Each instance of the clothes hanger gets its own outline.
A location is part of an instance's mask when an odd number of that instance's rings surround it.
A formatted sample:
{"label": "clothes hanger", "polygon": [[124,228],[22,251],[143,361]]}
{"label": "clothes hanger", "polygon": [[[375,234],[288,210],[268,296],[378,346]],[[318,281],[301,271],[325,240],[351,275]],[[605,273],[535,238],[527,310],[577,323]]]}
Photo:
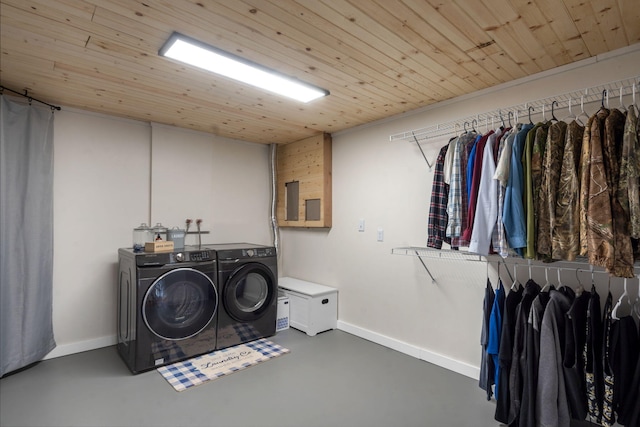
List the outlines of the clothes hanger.
{"label": "clothes hanger", "polygon": [[533,106],[529,106],[528,109],[529,124],[533,125],[533,123],[531,117],[531,113],[533,109],[534,111],[534,107]]}
{"label": "clothes hanger", "polygon": [[584,291],[584,287],[581,282],[578,274],[581,270],[580,269],[576,269],[575,271],[576,275],[576,279],[578,283],[578,285],[575,290],[576,296],[577,296],[581,295]]}
{"label": "clothes hanger", "polygon": [[573,121],[577,119],[576,115],[572,112],[572,99],[570,96],[568,106],[568,111],[569,115],[562,119],[566,122],[569,121]]}
{"label": "clothes hanger", "polygon": [[517,290],[520,285],[517,278],[517,263],[514,263],[513,267],[514,271],[513,282],[510,288],[510,292],[511,291]]}
{"label": "clothes hanger", "polygon": [[556,269],[557,273],[558,285],[558,289],[561,289],[565,286],[562,284],[561,277],[561,269],[559,268]]}
{"label": "clothes hanger", "polygon": [[548,292],[551,288],[552,286],[548,278],[548,268],[544,267],[543,267],[545,271],[545,278],[546,282],[544,286],[542,288],[540,292]]}
{"label": "clothes hanger", "polygon": [[619,109],[621,112],[625,112],[627,111],[627,107],[624,105],[623,100],[623,96],[624,90],[623,92],[624,87],[621,86],[620,88],[619,101],[620,106]]}
{"label": "clothes hanger", "polygon": [[[511,117],[514,116],[513,110],[508,112],[508,117],[509,127],[512,127]],[[635,90],[634,92],[634,103],[635,101]],[[634,87],[635,89],[635,86]]]}
{"label": "clothes hanger", "polygon": [[[600,111],[605,110],[609,109],[607,108],[609,103],[608,100],[608,93],[607,89],[602,90],[601,105]],[[605,97],[607,101],[607,107],[605,107]]]}
{"label": "clothes hanger", "polygon": [[621,306],[626,296],[626,301],[629,305],[630,310],[630,314],[633,310],[633,305],[628,293],[627,288],[627,278],[624,278],[624,291],[623,293],[618,300],[612,311],[612,318],[616,320],[620,320],[620,318],[618,314],[618,310]]}
{"label": "clothes hanger", "polygon": [[[504,268],[508,275],[512,283],[514,280],[514,279],[506,265],[505,261],[503,259],[502,262],[504,264]],[[515,272],[515,267],[514,270]]]}
{"label": "clothes hanger", "polygon": [[551,109],[551,114],[552,116],[551,120],[556,122],[559,120],[555,117],[554,110],[554,106],[559,103],[557,102],[559,101],[555,100],[552,102]]}
{"label": "clothes hanger", "polygon": [[477,126],[477,120],[475,119],[473,119],[471,123],[473,133],[477,133],[476,129],[475,128],[476,124]]}
{"label": "clothes hanger", "polygon": [[470,123],[466,121],[464,123],[464,133],[465,133],[469,132],[467,130],[467,125]]}
{"label": "clothes hanger", "polygon": [[499,115],[502,125],[502,129],[504,129],[506,127],[505,122],[503,116],[501,112],[501,110],[499,110]]}
{"label": "clothes hanger", "polygon": [[580,117],[585,116],[588,122],[589,116],[585,111],[584,108],[584,95],[581,96],[580,105],[581,111],[579,115],[576,118],[576,119],[582,126],[586,125],[580,119]]}

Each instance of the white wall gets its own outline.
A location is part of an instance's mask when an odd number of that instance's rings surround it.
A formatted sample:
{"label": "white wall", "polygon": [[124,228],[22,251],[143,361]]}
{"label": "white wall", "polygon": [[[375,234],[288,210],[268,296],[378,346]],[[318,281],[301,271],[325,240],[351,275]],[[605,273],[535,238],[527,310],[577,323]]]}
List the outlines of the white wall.
{"label": "white wall", "polygon": [[[272,244],[268,218],[270,203],[269,146],[220,138],[209,134],[172,127],[127,120],[65,108],[55,116],[54,141],[54,252],[53,317],[54,335],[58,346],[47,357],[53,357],[113,344],[116,340],[116,296],[118,248],[132,246],[132,228],[143,222],[161,222],[166,226],[184,227],[185,218],[203,218],[203,229],[212,233],[203,237],[203,243],[210,243],[246,241],[261,244]],[[195,236],[189,236],[187,244],[196,243]]]}
{"label": "white wall", "polygon": [[[422,358],[448,367],[470,376],[477,376],[480,357],[481,312],[487,273],[486,263],[456,261],[424,260],[438,281],[434,285],[416,257],[391,255],[392,247],[425,246],[432,174],[414,143],[406,142],[389,142],[390,135],[501,108],[639,75],[640,45],[602,58],[586,61],[511,84],[467,96],[463,99],[446,102],[414,113],[333,135],[333,226],[329,231],[281,229],[283,264],[281,274],[339,288],[339,327]],[[447,141],[446,137],[423,146],[430,161],[435,160],[439,150]],[[365,232],[357,232],[358,219],[365,219]],[[563,272],[567,284],[576,283],[574,275]],[[384,242],[376,242],[378,228],[384,229]],[[612,291],[621,293],[621,282],[612,281]],[[518,274],[524,281],[528,272],[519,270]],[[494,280],[497,274],[493,269],[489,274]],[[536,279],[544,281],[544,273]]]}

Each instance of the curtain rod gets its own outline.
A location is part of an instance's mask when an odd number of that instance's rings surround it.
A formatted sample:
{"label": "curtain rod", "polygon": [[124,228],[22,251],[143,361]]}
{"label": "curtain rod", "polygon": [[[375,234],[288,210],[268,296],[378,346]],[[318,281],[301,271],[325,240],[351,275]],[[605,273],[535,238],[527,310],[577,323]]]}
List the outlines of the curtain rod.
{"label": "curtain rod", "polygon": [[6,90],[15,94],[28,98],[29,102],[30,105],[32,101],[35,101],[50,107],[52,110],[56,110],[60,111],[62,107],[54,105],[53,105],[35,98],[29,95],[26,89],[25,88],[24,93],[21,93],[6,87],[2,85],[0,85],[0,93],[1,93],[5,90]]}
{"label": "curtain rod", "polygon": [[514,112],[522,112],[526,116],[531,107],[536,114],[547,111],[551,113],[552,103],[556,110],[572,107],[579,113],[580,105],[603,100],[605,95],[608,103],[611,94],[614,98],[621,95],[627,96],[633,93],[640,97],[640,76],[629,78],[600,85],[523,103],[457,119],[429,126],[392,135],[389,138],[391,142],[400,140],[413,142],[424,141],[432,138],[455,134],[457,130],[462,132],[465,121],[468,125],[474,124],[487,123],[492,119],[497,119],[499,123],[502,117],[506,122],[509,114],[513,116]]}

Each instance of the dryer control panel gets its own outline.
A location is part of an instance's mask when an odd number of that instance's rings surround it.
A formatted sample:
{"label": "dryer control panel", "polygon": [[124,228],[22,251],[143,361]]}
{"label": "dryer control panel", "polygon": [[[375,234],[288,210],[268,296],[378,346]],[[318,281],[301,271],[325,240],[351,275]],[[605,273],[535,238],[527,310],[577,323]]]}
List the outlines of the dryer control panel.
{"label": "dryer control panel", "polygon": [[255,257],[260,257],[275,256],[275,248],[271,247],[267,247],[265,248],[258,248],[246,249],[242,250],[242,256],[250,258]]}

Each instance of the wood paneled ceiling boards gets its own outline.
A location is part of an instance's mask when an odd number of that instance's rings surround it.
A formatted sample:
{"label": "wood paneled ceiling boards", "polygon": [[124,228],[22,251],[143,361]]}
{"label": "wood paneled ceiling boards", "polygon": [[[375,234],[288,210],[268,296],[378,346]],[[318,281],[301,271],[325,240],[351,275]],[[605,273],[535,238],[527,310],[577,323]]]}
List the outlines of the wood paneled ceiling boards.
{"label": "wood paneled ceiling boards", "polygon": [[[1,41],[0,84],[58,105],[210,132],[226,137],[261,143],[288,143],[325,132],[331,133],[395,115],[640,42],[640,10],[636,0],[577,1],[519,0],[250,0],[0,0],[0,32]],[[306,104],[301,104],[158,56],[158,50],[175,31],[330,91],[330,96]]]}

